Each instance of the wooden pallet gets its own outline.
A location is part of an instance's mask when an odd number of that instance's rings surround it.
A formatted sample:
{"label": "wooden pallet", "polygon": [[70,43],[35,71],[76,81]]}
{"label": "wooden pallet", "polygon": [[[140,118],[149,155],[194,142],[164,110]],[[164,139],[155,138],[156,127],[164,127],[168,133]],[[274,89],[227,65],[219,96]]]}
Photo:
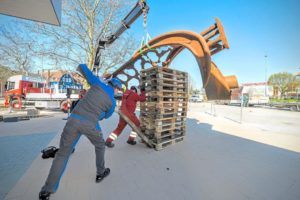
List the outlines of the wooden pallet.
{"label": "wooden pallet", "polygon": [[164,85],[162,84],[180,86],[184,86],[188,84],[188,80],[184,78],[180,78],[160,77],[157,75],[155,76],[151,76],[141,77],[141,82],[146,85],[144,86],[151,85]]}
{"label": "wooden pallet", "polygon": [[183,91],[168,91],[162,90],[164,91],[147,91],[146,96],[147,97],[151,96],[154,97],[170,97],[179,98],[183,98],[187,99],[188,97],[188,96],[187,92]]}
{"label": "wooden pallet", "polygon": [[165,118],[160,119],[152,118],[151,118],[140,116],[140,118],[143,122],[144,123],[148,124],[148,123],[152,126],[158,126],[166,124],[179,123],[184,122],[186,121],[186,117],[184,116],[180,116]]}
{"label": "wooden pallet", "polygon": [[164,113],[163,114],[152,112],[144,112],[144,111],[140,113],[140,116],[145,118],[156,119],[172,118],[177,117],[186,117],[187,113],[186,112]]}
{"label": "wooden pallet", "polygon": [[145,89],[145,91],[146,93],[154,91],[160,96],[162,96],[162,94],[167,92],[170,93],[185,92],[184,90],[179,90],[179,89],[175,87],[171,87],[157,86],[147,86]]}
{"label": "wooden pallet", "polygon": [[150,102],[167,101],[182,101],[187,102],[188,98],[187,96],[183,96],[171,95],[168,94],[159,96],[160,95],[151,95],[147,94],[146,97],[146,101]]}
{"label": "wooden pallet", "polygon": [[154,126],[153,125],[152,123],[146,123],[145,121],[141,127],[141,129],[149,130],[149,132],[160,132],[173,130],[177,130],[182,128],[186,126],[186,125],[185,121],[178,121],[174,123],[166,123]]}
{"label": "wooden pallet", "polygon": [[[153,145],[155,146],[155,144],[159,144],[163,142],[169,141],[175,139],[179,137],[185,136],[185,132],[181,132],[183,133],[175,133],[177,134],[171,133],[165,133],[164,135],[158,136],[152,134],[151,136],[153,139],[151,140]],[[147,134],[146,132],[145,134]],[[149,136],[150,138],[150,135]]]}
{"label": "wooden pallet", "polygon": [[157,76],[161,75],[165,75],[173,77],[181,77],[188,78],[188,74],[186,72],[182,72],[177,70],[175,70],[168,68],[148,68],[150,69],[145,69],[141,70],[141,75],[144,76],[159,75]]}
{"label": "wooden pallet", "polygon": [[144,102],[148,103],[147,102],[151,103],[156,102],[156,103],[165,102],[178,102],[180,103],[187,102],[187,98],[183,97],[154,97],[148,96],[150,97],[146,97],[146,101]]}
{"label": "wooden pallet", "polygon": [[188,77],[184,74],[174,74],[166,72],[161,73],[156,71],[149,72],[145,72],[141,71],[140,76],[141,74],[141,78],[153,77],[156,78],[154,77],[163,78],[167,78],[172,79],[170,78],[177,79],[187,79]]}
{"label": "wooden pallet", "polygon": [[146,101],[144,102],[149,103],[147,102],[152,103],[166,103],[171,102],[186,103],[184,104],[188,103],[187,100],[187,98],[181,97],[166,97],[162,96],[160,97],[150,97],[146,98]]}
{"label": "wooden pallet", "polygon": [[148,92],[154,91],[159,92],[183,92],[187,93],[188,88],[184,87],[167,86],[156,85],[149,85],[145,87],[146,94]]}
{"label": "wooden pallet", "polygon": [[188,79],[184,77],[174,77],[157,74],[153,74],[155,75],[144,75],[146,76],[141,75],[141,78],[140,78],[143,83],[148,84],[146,83],[150,83],[152,84],[153,82],[160,83],[164,83],[168,84],[170,82],[175,83],[179,83],[184,84],[188,83]]}
{"label": "wooden pallet", "polygon": [[180,126],[180,125],[175,126],[169,125],[158,126],[154,128],[152,127],[148,127],[147,125],[143,125],[141,128],[141,130],[148,135],[153,135],[152,139],[153,138],[158,138],[167,131],[170,133],[177,133],[179,131],[185,131],[186,127],[186,125],[184,124]]}
{"label": "wooden pallet", "polygon": [[149,72],[141,71],[140,75],[143,80],[153,78],[157,78],[172,79],[183,80],[187,80],[189,76],[184,73],[183,74],[181,73],[176,74],[176,73],[174,74],[166,72],[162,72],[162,73],[158,71],[153,71]]}
{"label": "wooden pallet", "polygon": [[154,135],[153,143],[156,144],[160,143],[167,140],[171,140],[182,136],[185,136],[186,134],[185,128],[182,130],[173,130],[161,132],[156,132]]}
{"label": "wooden pallet", "polygon": [[142,105],[141,104],[141,109],[140,113],[144,114],[148,114],[149,112],[150,116],[152,114],[172,114],[181,113],[185,113],[187,112],[187,108],[186,107],[174,108],[161,108],[149,107]]}
{"label": "wooden pallet", "polygon": [[187,102],[158,102],[160,103],[156,102],[145,102],[145,104],[144,105],[150,109],[150,108],[155,109],[166,109],[166,108],[170,109],[174,109],[187,108]]}
{"label": "wooden pallet", "polygon": [[141,127],[141,130],[148,135],[152,135],[156,136],[154,138],[158,139],[162,137],[162,136],[167,134],[170,135],[181,134],[185,133],[186,127],[186,125],[184,124],[180,125],[175,125],[177,126],[168,125],[155,127],[154,129],[149,129],[145,126]]}
{"label": "wooden pallet", "polygon": [[156,73],[165,74],[169,74],[174,76],[179,75],[185,75],[188,73],[180,71],[174,69],[168,68],[152,67],[154,68],[143,69],[142,68],[141,73],[145,74]]}
{"label": "wooden pallet", "polygon": [[149,78],[142,80],[141,80],[144,85],[144,86],[153,85],[164,85],[168,86],[169,85],[178,87],[182,87],[188,85],[188,82],[185,80],[168,79],[164,79],[152,78],[147,79]]}
{"label": "wooden pallet", "polygon": [[174,108],[180,106],[185,107],[183,106],[187,106],[188,102],[183,99],[179,98],[181,99],[178,99],[178,101],[157,101],[159,102],[155,101],[147,101],[143,102],[144,107],[145,106],[152,107],[158,107],[156,108],[163,106],[160,104],[173,104],[171,105],[165,105],[169,107],[173,105],[174,105]]}
{"label": "wooden pallet", "polygon": [[146,94],[146,101],[140,104],[141,112],[140,116],[141,126],[141,131],[152,143],[156,150],[160,150],[170,145],[183,140],[186,133],[186,120],[188,100],[188,74],[180,71],[167,68],[157,68],[146,69],[141,71],[141,84],[144,86]]}
{"label": "wooden pallet", "polygon": [[186,121],[186,117],[184,116],[180,116],[169,118],[164,118],[160,119],[156,118],[152,118],[141,116],[140,115],[140,119],[145,125],[152,126],[159,126],[171,124],[179,124]]}
{"label": "wooden pallet", "polygon": [[159,143],[153,144],[155,149],[158,151],[163,149],[170,145],[175,144],[184,140],[185,136],[180,136],[180,137],[168,140],[163,141]]}
{"label": "wooden pallet", "polygon": [[169,86],[180,87],[184,87],[188,85],[188,81],[183,79],[178,79],[180,80],[174,79],[166,79],[168,78],[161,79],[154,77],[148,77],[140,80],[144,87],[151,85]]}
{"label": "wooden pallet", "polygon": [[146,85],[144,86],[153,85],[170,86],[183,87],[184,87],[189,83],[185,80],[181,80],[183,79],[178,80],[176,79],[172,79],[162,78],[164,79],[152,78],[148,77],[143,80],[142,78],[143,85],[144,84]]}

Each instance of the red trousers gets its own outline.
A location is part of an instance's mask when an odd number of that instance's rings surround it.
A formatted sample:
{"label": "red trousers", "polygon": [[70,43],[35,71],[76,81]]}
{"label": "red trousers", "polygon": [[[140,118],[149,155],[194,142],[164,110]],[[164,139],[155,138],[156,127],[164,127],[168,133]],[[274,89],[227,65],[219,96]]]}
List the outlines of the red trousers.
{"label": "red trousers", "polygon": [[[119,117],[119,122],[117,127],[110,135],[107,139],[106,141],[108,142],[112,142],[113,141],[121,134],[125,127],[126,127],[127,123],[122,117]],[[136,117],[135,113],[129,114],[130,113],[126,113],[126,116],[138,127],[140,126],[140,122],[138,118]],[[132,132],[129,137],[128,140],[134,140],[136,136],[136,134],[134,130],[132,130]]]}

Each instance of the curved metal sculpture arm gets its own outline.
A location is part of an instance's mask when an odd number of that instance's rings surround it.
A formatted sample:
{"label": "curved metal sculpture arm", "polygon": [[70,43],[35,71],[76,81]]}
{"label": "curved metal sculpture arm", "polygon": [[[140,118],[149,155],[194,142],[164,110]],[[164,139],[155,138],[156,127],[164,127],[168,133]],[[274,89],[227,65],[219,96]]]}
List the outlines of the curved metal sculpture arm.
{"label": "curved metal sculpture arm", "polygon": [[[211,53],[211,56],[223,50],[224,49],[229,49],[229,44],[227,40],[225,32],[223,26],[221,22],[217,17],[215,20],[216,22],[211,26],[200,33],[200,34],[206,41]],[[174,49],[169,54],[165,64],[167,65],[172,62],[175,57],[185,48],[181,46],[178,47],[174,47]]]}
{"label": "curved metal sculpture arm", "polygon": [[[230,99],[230,90],[238,86],[235,76],[224,77],[216,65],[211,62],[211,54],[216,53],[225,48],[229,48],[223,28],[220,22],[216,18],[216,24],[210,27],[200,34],[189,31],[177,31],[164,34],[152,39],[147,45],[143,46],[141,50],[136,51],[132,58],[112,74],[115,78],[123,74],[126,78],[126,80],[121,80],[127,87],[129,82],[133,79],[139,80],[139,73],[136,64],[140,60],[141,70],[146,68],[146,64],[150,64],[150,67],[157,66],[159,62],[162,63],[162,67],[169,67],[170,64],[181,51],[186,48],[194,55],[199,67],[201,73],[203,85],[206,91],[206,94],[209,100],[220,99]],[[151,58],[150,53],[154,53],[159,58],[158,61],[152,61]],[[128,74],[125,70],[134,70],[133,74]],[[158,51],[162,48],[167,48],[166,50]],[[161,61],[166,53],[167,57]]]}
{"label": "curved metal sculpture arm", "polygon": [[[161,35],[149,41],[148,45],[152,48],[150,49],[155,49],[164,46],[178,46],[189,49],[193,54],[195,57],[200,69],[202,77],[203,85],[206,85],[209,77],[210,75],[210,64],[211,62],[210,51],[207,45],[206,46],[206,42],[202,36],[194,32],[188,31],[174,31],[176,32],[172,32]],[[133,56],[133,58],[137,58],[143,54],[144,54],[150,50],[149,47],[145,46],[140,50],[142,51],[137,51]]]}

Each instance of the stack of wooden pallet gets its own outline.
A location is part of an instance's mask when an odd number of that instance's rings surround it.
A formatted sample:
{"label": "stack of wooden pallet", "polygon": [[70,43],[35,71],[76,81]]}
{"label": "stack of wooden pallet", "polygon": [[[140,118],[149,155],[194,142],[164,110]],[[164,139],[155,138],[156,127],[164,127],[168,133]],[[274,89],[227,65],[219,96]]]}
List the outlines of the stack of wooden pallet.
{"label": "stack of wooden pallet", "polygon": [[146,102],[141,103],[141,131],[152,143],[156,150],[160,150],[171,144],[174,144],[183,140],[186,133],[186,120],[188,97],[188,74],[174,69],[153,67],[149,69],[141,71],[141,81],[142,85],[145,89],[147,99]]}

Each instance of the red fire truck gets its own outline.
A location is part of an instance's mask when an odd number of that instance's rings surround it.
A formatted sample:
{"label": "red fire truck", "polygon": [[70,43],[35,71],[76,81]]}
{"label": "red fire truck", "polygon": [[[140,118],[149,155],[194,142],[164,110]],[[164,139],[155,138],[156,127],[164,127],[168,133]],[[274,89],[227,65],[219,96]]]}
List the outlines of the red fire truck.
{"label": "red fire truck", "polygon": [[20,108],[29,106],[39,108],[59,108],[66,112],[68,109],[68,102],[78,99],[78,94],[80,89],[82,89],[82,85],[77,83],[70,74],[64,74],[58,82],[51,82],[47,84],[46,80],[40,77],[36,76],[37,77],[30,76],[18,75],[12,76],[7,80],[5,88],[5,100],[4,105],[7,107],[11,105],[14,108]]}

